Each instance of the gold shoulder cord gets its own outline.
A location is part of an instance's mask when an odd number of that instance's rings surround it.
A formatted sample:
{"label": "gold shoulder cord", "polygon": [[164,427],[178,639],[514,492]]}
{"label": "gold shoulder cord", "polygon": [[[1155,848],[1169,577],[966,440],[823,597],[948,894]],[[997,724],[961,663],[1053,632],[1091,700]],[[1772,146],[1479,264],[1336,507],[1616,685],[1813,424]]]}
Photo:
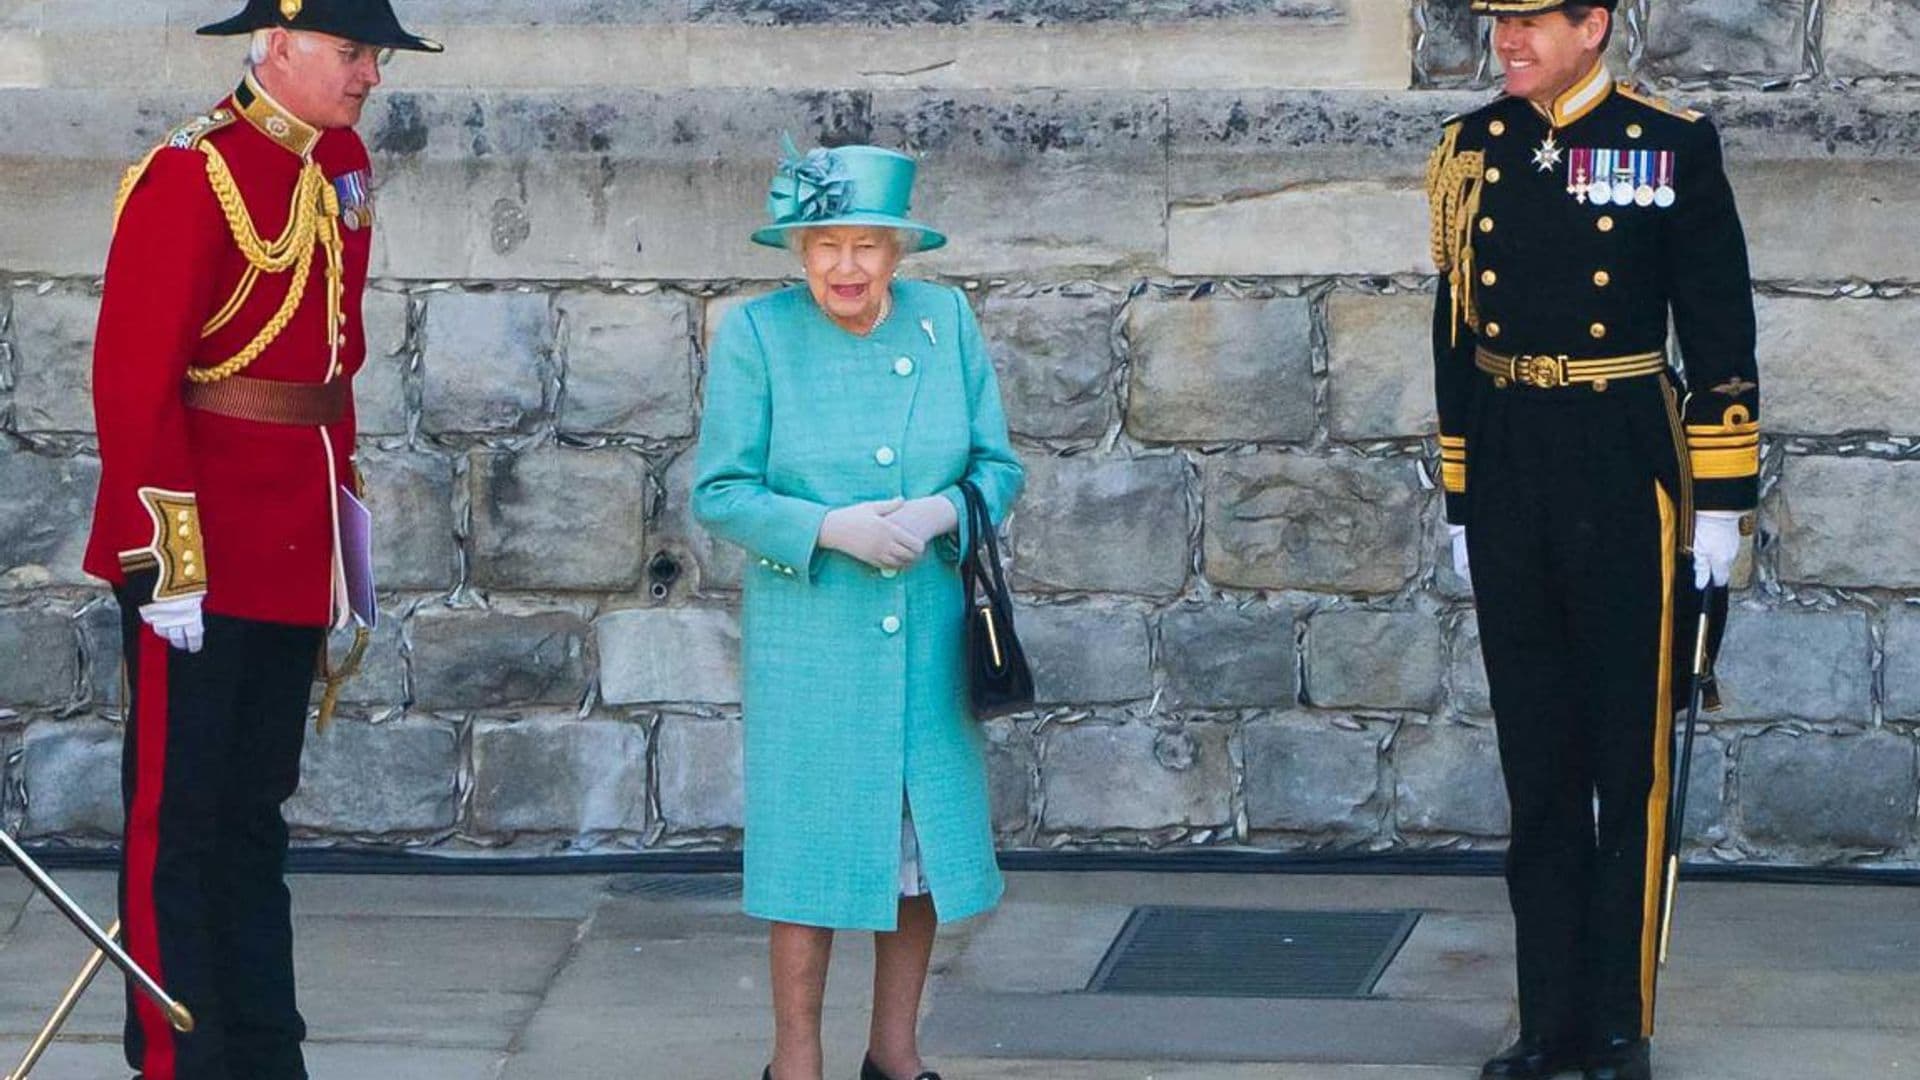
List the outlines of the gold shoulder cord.
{"label": "gold shoulder cord", "polygon": [[1430,240],[1435,267],[1448,275],[1452,301],[1452,341],[1457,344],[1459,327],[1463,323],[1478,331],[1478,317],[1473,301],[1473,270],[1472,223],[1478,212],[1484,177],[1484,154],[1480,151],[1457,151],[1456,145],[1462,124],[1448,125],[1441,143],[1430,157],[1426,171],[1426,185],[1430,206]]}
{"label": "gold shoulder cord", "polygon": [[[338,195],[316,162],[307,161],[296,184],[286,227],[278,238],[268,243],[254,227],[233,176],[224,158],[211,143],[201,142],[195,146],[205,157],[209,181],[234,241],[249,265],[232,296],[202,328],[203,339],[227,325],[247,300],[262,274],[292,273],[285,299],[272,318],[238,354],[214,367],[188,369],[187,378],[196,383],[213,383],[240,373],[265,351],[287,327],[303,302],[316,246],[326,252],[328,284],[328,343],[337,340],[344,289],[343,246],[340,232]],[[125,173],[115,202],[114,220],[116,228],[128,199],[159,148]]]}

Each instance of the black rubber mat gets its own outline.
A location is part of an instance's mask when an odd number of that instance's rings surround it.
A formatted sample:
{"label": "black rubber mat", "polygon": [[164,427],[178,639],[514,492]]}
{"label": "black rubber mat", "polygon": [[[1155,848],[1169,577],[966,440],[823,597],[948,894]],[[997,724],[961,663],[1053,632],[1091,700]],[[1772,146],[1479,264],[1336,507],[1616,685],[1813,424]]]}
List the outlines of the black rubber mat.
{"label": "black rubber mat", "polygon": [[1096,993],[1245,998],[1367,998],[1419,920],[1418,911],[1322,911],[1150,906],[1134,909],[1086,987]]}
{"label": "black rubber mat", "polygon": [[742,878],[733,874],[631,874],[613,877],[606,888],[614,894],[657,900],[718,900],[739,898],[742,893]]}

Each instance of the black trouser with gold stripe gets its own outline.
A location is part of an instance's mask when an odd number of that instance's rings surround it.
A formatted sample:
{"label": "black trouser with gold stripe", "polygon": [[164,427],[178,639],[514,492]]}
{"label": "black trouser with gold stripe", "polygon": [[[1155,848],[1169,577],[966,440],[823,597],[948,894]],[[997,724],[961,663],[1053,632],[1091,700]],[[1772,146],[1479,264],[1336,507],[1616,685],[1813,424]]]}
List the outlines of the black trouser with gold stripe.
{"label": "black trouser with gold stripe", "polygon": [[120,889],[125,946],[197,1019],[193,1033],[176,1034],[147,999],[129,992],[124,1044],[128,1062],[146,1080],[305,1080],[301,1045],[306,1030],[295,1003],[289,896],[283,879],[288,836],[280,806],[297,787],[307,705],[323,630],[207,615],[204,649],[196,654],[176,650],[144,626],[137,612],[139,591],[121,590],[123,638],[132,698],[125,733],[122,783],[127,815]]}
{"label": "black trouser with gold stripe", "polygon": [[1587,384],[1545,390],[1478,380],[1467,435],[1467,536],[1474,593],[1512,819],[1507,878],[1515,920],[1521,1024],[1525,1034],[1576,1047],[1598,1037],[1651,1035],[1658,908],[1669,784],[1671,627],[1678,552],[1691,521],[1690,497],[1681,475],[1671,388],[1664,374],[1615,380],[1600,391]]}

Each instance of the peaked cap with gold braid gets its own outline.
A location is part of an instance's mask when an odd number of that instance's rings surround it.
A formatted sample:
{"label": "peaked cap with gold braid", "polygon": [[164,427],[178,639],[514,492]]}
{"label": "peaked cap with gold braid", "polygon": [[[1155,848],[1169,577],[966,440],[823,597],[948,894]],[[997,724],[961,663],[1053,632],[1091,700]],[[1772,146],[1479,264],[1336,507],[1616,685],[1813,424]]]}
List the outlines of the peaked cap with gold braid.
{"label": "peaked cap with gold braid", "polygon": [[1471,0],[1470,7],[1473,14],[1495,16],[1518,16],[1535,15],[1558,10],[1576,3],[1614,11],[1618,0]]}

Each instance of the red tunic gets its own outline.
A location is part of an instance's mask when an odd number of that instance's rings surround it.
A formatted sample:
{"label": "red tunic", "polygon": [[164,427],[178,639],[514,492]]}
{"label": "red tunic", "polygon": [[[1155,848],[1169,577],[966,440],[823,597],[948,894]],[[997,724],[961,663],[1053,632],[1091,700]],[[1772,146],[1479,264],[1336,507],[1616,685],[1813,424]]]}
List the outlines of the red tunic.
{"label": "red tunic", "polygon": [[[337,533],[334,491],[353,482],[354,417],[325,426],[297,426],[238,419],[185,406],[183,388],[189,368],[211,368],[236,355],[267,325],[286,299],[295,270],[264,275],[225,325],[203,336],[203,328],[228,304],[249,267],[217,198],[201,143],[212,145],[226,162],[256,234],[271,243],[286,227],[298,178],[311,159],[340,194],[344,269],[339,342],[330,342],[326,256],[316,251],[303,299],[282,331],[243,371],[248,378],[304,383],[351,380],[365,358],[360,299],[366,282],[372,222],[366,147],[351,129],[316,131],[284,112],[250,78],[211,115],[181,129],[151,157],[125,202],[110,248],[94,360],[94,397],[103,472],[84,569],[117,586],[157,541],[151,493],[185,496],[197,508],[206,611],[299,626],[334,622]],[[174,594],[195,591],[198,582],[176,583]]]}

